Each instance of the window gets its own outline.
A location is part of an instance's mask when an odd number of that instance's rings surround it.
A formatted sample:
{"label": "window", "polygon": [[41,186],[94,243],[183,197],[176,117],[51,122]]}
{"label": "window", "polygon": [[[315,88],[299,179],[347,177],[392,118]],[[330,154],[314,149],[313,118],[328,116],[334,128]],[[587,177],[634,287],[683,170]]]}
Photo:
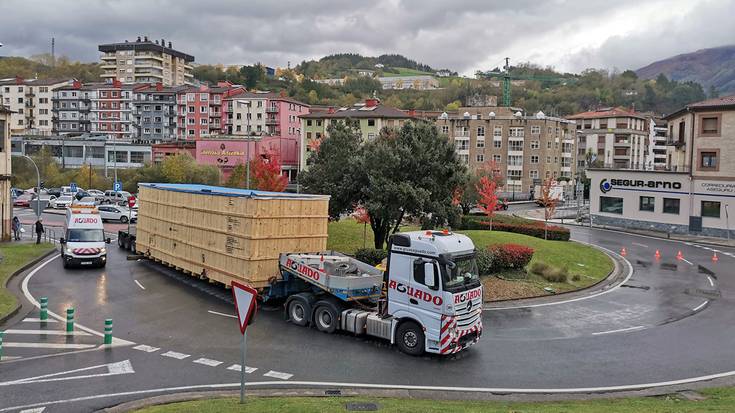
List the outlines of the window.
{"label": "window", "polygon": [[700,131],[702,135],[719,135],[720,117],[718,116],[701,116],[701,127]]}
{"label": "window", "polygon": [[552,143],[551,141],[547,141],[547,149],[551,149],[552,147]]}
{"label": "window", "polygon": [[130,162],[133,163],[143,163],[145,159],[145,156],[146,152],[138,151],[131,151],[130,154]]}
{"label": "window", "polygon": [[509,145],[508,151],[523,151],[523,142],[521,141],[509,141],[508,145]]}
{"label": "window", "polygon": [[720,218],[720,202],[714,201],[701,201],[701,216],[703,217]]}
{"label": "window", "polygon": [[541,131],[540,126],[531,126],[531,134],[533,134],[537,135],[541,133]]}
{"label": "window", "polygon": [[502,159],[501,155],[496,155],[498,154],[494,155],[493,156],[493,161],[497,163],[500,163]]}
{"label": "window", "polygon": [[670,198],[663,198],[663,213],[670,214],[674,214],[678,215],[680,210],[680,199]]}
{"label": "window", "polygon": [[540,142],[537,140],[535,140],[530,142],[530,149],[535,150],[539,149],[540,147]]}
{"label": "window", "polygon": [[539,171],[537,170],[530,170],[529,173],[529,178],[534,179],[538,179],[539,177]]}
{"label": "window", "polygon": [[462,154],[464,155],[459,155],[458,157],[461,162],[466,164],[469,163],[469,155],[467,154]]}
{"label": "window", "polygon": [[476,156],[476,160],[479,164],[480,163],[484,162],[484,154],[477,154]]}
{"label": "window", "polygon": [[502,127],[494,127],[493,134],[494,137],[501,137],[502,135]]}
{"label": "window", "polygon": [[485,130],[484,126],[479,126],[477,129],[477,136],[485,136]]}
{"label": "window", "polygon": [[207,107],[205,106],[201,106],[200,109],[200,113],[207,113]]}
{"label": "window", "polygon": [[375,133],[368,133],[367,135],[367,139],[370,140],[374,140],[375,138]]}
{"label": "window", "polygon": [[507,172],[507,176],[509,180],[521,180],[522,176],[522,171],[520,170],[510,170],[510,168]]}
{"label": "window", "polygon": [[493,147],[496,148],[501,148],[502,146],[502,141],[498,140],[494,140],[493,143]]}
{"label": "window", "polygon": [[443,125],[441,130],[442,130],[443,135],[444,134],[448,134],[449,132],[449,127],[447,125]]}
{"label": "window", "polygon": [[718,166],[717,162],[718,154],[716,151],[701,151],[700,154],[700,169],[708,169],[717,170]]}
{"label": "window", "polygon": [[367,125],[370,126],[375,126],[375,119],[368,119],[367,121]]}
{"label": "window", "polygon": [[551,163],[551,157],[549,156],[546,157],[546,162],[547,164]]}
{"label": "window", "polygon": [[476,147],[479,148],[484,148],[485,146],[485,140],[483,139],[477,139],[476,143]]}
{"label": "window", "polygon": [[418,283],[423,285],[427,285],[425,269],[427,264],[434,268],[434,279],[432,282],[434,286],[438,286],[438,279],[436,269],[436,267],[432,261],[426,261],[419,259],[414,261],[413,268],[413,277],[414,281]]}
{"label": "window", "polygon": [[511,138],[512,137],[524,137],[525,131],[525,129],[521,127],[516,127],[514,128],[510,128],[509,130]]}
{"label": "window", "polygon": [[600,198],[600,212],[619,214],[623,214],[623,198],[602,196]]}
{"label": "window", "polygon": [[535,155],[532,155],[530,158],[530,163],[533,164],[538,164],[539,162],[539,156]]}
{"label": "window", "polygon": [[645,211],[654,212],[655,202],[655,198],[653,197],[646,196],[642,196],[640,197],[639,206],[639,210],[641,211]]}

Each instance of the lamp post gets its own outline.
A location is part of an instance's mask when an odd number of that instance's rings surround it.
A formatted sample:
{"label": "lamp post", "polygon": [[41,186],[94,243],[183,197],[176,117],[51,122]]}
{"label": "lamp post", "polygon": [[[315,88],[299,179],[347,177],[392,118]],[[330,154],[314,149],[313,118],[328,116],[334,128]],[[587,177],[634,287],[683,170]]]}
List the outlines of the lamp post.
{"label": "lamp post", "polygon": [[41,217],[41,209],[40,211],[41,200],[40,196],[41,188],[40,172],[34,160],[30,157],[26,155],[23,154],[19,155],[13,155],[11,156],[21,157],[25,158],[31,162],[34,167],[36,171],[37,177],[37,185],[36,189],[37,193],[36,212],[37,218]]}
{"label": "lamp post", "polygon": [[730,234],[729,217],[729,213],[728,208],[729,204],[725,204],[726,225],[728,244],[730,241],[731,236]]}

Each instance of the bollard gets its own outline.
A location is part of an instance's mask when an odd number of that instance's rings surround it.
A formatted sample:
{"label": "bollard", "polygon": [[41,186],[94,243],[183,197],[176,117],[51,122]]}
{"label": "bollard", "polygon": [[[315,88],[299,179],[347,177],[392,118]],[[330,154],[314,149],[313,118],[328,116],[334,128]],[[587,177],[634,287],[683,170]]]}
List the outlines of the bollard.
{"label": "bollard", "polygon": [[112,336],[113,320],[111,319],[106,319],[105,321],[104,334],[104,344],[107,345],[111,345],[112,343]]}
{"label": "bollard", "polygon": [[66,332],[69,333],[73,332],[74,328],[74,308],[68,308],[66,311]]}
{"label": "bollard", "polygon": [[48,304],[48,298],[46,297],[41,297],[40,300],[40,320],[43,321],[47,321],[48,317],[48,312],[47,308]]}
{"label": "bollard", "polygon": [[2,331],[0,331],[0,361],[2,361],[3,355],[3,338],[4,332]]}

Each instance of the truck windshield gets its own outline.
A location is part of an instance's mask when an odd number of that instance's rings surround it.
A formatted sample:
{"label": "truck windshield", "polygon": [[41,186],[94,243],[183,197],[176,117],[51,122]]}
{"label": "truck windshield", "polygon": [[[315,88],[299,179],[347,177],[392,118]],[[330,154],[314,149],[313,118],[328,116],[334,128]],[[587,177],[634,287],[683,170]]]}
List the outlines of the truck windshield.
{"label": "truck windshield", "polygon": [[103,230],[99,229],[69,229],[67,233],[67,242],[104,242],[104,235]]}
{"label": "truck windshield", "polygon": [[456,292],[478,287],[480,285],[478,268],[474,254],[459,257],[455,257],[449,262],[442,266],[442,271],[444,290],[451,292]]}

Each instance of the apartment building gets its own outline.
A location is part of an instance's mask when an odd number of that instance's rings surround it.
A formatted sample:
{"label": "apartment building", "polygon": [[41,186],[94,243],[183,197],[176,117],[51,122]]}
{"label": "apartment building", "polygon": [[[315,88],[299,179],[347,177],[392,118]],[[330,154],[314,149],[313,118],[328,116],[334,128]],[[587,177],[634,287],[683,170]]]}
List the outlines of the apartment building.
{"label": "apartment building", "polygon": [[186,86],[164,86],[160,83],[146,84],[137,86],[133,89],[132,114],[133,139],[137,142],[150,144],[176,140],[178,129],[177,123],[178,113],[178,106],[177,97],[178,93],[186,89]]}
{"label": "apartment building", "polygon": [[12,171],[11,170],[11,158],[10,123],[12,112],[6,107],[0,104],[0,241],[9,241],[11,237],[11,226],[12,204],[10,195]]}
{"label": "apartment building", "polygon": [[408,113],[398,109],[380,104],[379,99],[371,98],[362,103],[349,107],[335,108],[331,107],[324,110],[317,110],[297,117],[301,119],[300,136],[301,170],[305,167],[309,154],[318,147],[322,139],[328,135],[328,127],[349,119],[355,121],[363,140],[370,140],[375,138],[383,127],[400,127],[407,121],[414,118]]}
{"label": "apartment building", "polygon": [[383,77],[378,77],[377,80],[382,84],[382,89],[403,90],[411,89],[418,90],[428,90],[437,89],[439,86],[439,82],[435,77],[427,75],[421,75],[417,76],[405,76]]}
{"label": "apartment building", "polygon": [[114,80],[113,82],[88,85],[84,88],[88,87],[95,92],[90,94],[91,100],[91,104],[89,116],[90,124],[90,132],[96,134],[107,134],[111,139],[124,140],[131,140],[134,135],[132,108],[134,86]]}
{"label": "apartment building", "polygon": [[529,196],[535,185],[539,185],[546,179],[558,180],[561,185],[569,185],[573,184],[576,171],[575,158],[574,121],[546,116],[540,112],[532,116],[524,116],[519,108],[497,107],[462,107],[455,113],[442,113],[436,120],[437,127],[454,145],[460,160],[467,164],[471,170],[492,163],[504,175],[506,184],[502,189],[503,195],[519,199]]}
{"label": "apartment building", "polygon": [[178,139],[189,140],[197,140],[214,135],[226,134],[227,130],[224,119],[223,103],[225,98],[244,91],[244,86],[234,85],[228,82],[221,82],[212,87],[206,86],[184,88],[177,92],[178,111],[177,130]]}
{"label": "apartment building", "polygon": [[101,66],[104,71],[102,78],[108,80],[116,80],[126,84],[139,83],[161,83],[166,86],[192,85],[194,80],[192,72],[194,57],[174,49],[170,40],[167,45],[165,39],[157,40],[149,40],[147,36],[139,37],[133,42],[125,41],[121,43],[102,44],[97,48],[101,53]]}
{"label": "apartment building", "polygon": [[10,79],[0,80],[0,103],[12,111],[10,122],[10,134],[15,135],[51,135],[53,126],[52,111],[52,99],[54,90],[71,84],[74,80],[64,79],[25,79],[17,77]]}
{"label": "apartment building", "polygon": [[690,104],[663,118],[668,124],[667,169],[654,171],[611,168],[602,168],[590,170],[587,175],[591,178],[591,207],[593,223],[597,224],[724,237],[735,236],[729,216],[735,206],[735,165],[726,161],[735,157],[735,95]]}
{"label": "apartment building", "polygon": [[593,160],[600,161],[604,164],[617,168],[641,168],[645,165],[649,142],[649,126],[645,116],[637,112],[618,107],[616,108],[602,108],[597,110],[584,112],[567,117],[567,119],[576,121],[579,158],[581,160],[585,159],[586,153],[591,151]]}
{"label": "apartment building", "polygon": [[54,90],[52,97],[52,133],[64,135],[78,135],[91,132],[91,127],[90,113],[92,106],[92,98],[96,99],[97,93],[93,85],[83,85],[75,80],[72,84],[64,86]]}

